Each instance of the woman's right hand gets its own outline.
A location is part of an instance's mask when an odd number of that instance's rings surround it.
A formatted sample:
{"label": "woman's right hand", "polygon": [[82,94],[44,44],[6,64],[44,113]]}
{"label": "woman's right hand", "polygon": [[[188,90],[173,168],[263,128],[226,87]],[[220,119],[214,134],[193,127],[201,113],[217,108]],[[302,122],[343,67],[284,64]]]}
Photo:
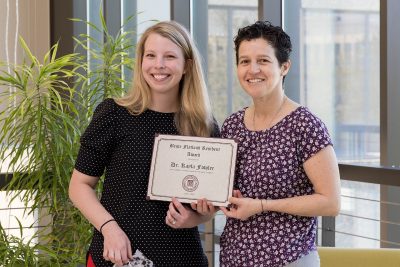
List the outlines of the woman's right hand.
{"label": "woman's right hand", "polygon": [[131,246],[131,242],[125,233],[114,220],[104,226],[102,229],[102,233],[104,237],[104,245],[103,258],[108,261],[110,261],[120,266],[125,264],[133,258]]}
{"label": "woman's right hand", "polygon": [[204,198],[202,199],[200,199],[195,202],[190,203],[192,209],[196,211],[201,215],[203,216],[207,216],[211,218],[219,209],[218,207],[211,205],[213,204],[206,199]]}
{"label": "woman's right hand", "polygon": [[121,266],[132,258],[131,244],[129,239],[123,230],[121,229],[116,221],[106,221],[113,217],[104,207],[100,202],[96,194],[95,189],[100,177],[90,176],[85,174],[75,169],[74,170],[71,179],[69,189],[69,195],[73,203],[82,213],[97,229],[101,231],[104,237],[104,245],[103,256],[105,260],[110,261]]}

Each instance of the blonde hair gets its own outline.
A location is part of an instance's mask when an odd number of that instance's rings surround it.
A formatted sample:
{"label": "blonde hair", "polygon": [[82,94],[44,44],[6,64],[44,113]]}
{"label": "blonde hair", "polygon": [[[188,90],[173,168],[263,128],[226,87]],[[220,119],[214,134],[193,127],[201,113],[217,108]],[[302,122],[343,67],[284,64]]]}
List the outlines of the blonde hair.
{"label": "blonde hair", "polygon": [[199,53],[187,30],[183,26],[176,22],[172,21],[164,21],[156,24],[150,27],[144,32],[139,41],[136,48],[136,60],[134,68],[135,71],[131,88],[127,95],[115,100],[118,104],[127,108],[132,114],[137,115],[141,114],[150,106],[151,98],[150,88],[144,78],[141,68],[143,58],[145,43],[150,34],[154,33],[168,39],[181,48],[185,59],[186,71],[180,82],[179,95],[179,109],[175,114],[175,123],[179,134],[186,135],[190,135],[207,137],[211,134],[214,122],[212,117],[209,99],[200,60],[201,60]]}

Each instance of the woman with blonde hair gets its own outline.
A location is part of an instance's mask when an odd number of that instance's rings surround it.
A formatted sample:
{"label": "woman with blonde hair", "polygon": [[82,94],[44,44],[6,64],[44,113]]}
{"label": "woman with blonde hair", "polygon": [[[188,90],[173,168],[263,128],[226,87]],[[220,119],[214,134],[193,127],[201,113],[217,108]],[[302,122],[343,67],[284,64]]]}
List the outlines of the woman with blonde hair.
{"label": "woman with blonde hair", "polygon": [[[189,34],[181,25],[172,21],[170,22],[161,22],[150,28],[143,34],[137,46],[136,57],[135,70],[142,68],[143,58],[145,51],[145,43],[149,36],[153,34],[157,34],[170,40],[182,50],[185,61],[184,79],[182,79],[178,96],[180,108],[175,115],[175,122],[180,133],[185,135],[208,136],[213,129],[214,122],[212,117],[207,90],[201,65],[199,53]],[[151,105],[151,93],[150,86],[145,77],[146,73],[142,72],[136,72],[133,81],[134,86],[127,96],[116,101],[120,105],[128,108],[131,113],[137,115],[141,113]]]}
{"label": "woman with blonde hair", "polygon": [[[97,107],[91,122],[81,139],[81,145],[70,183],[70,197],[73,203],[94,226],[94,235],[89,249],[87,266],[110,266],[127,264],[137,249],[157,266],[208,266],[207,260],[202,249],[197,226],[211,218],[215,211],[213,206],[205,200],[199,200],[190,206],[183,205],[174,198],[172,203],[146,200],[147,188],[155,134],[189,135],[193,136],[214,137],[219,136],[219,130],[212,116],[198,52],[187,31],[177,22],[160,22],[145,30],[136,48],[136,60],[132,87],[125,97],[118,99],[106,99]],[[93,189],[104,172],[105,176],[101,198],[99,201]]]}

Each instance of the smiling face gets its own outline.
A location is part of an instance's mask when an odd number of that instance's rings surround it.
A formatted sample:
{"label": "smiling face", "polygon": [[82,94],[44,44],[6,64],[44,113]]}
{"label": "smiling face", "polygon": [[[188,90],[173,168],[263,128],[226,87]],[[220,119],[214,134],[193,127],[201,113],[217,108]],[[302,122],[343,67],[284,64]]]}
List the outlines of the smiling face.
{"label": "smiling face", "polygon": [[237,73],[239,81],[243,89],[254,99],[258,99],[268,97],[282,89],[283,91],[282,83],[284,75],[286,75],[290,66],[290,62],[284,62],[281,66],[276,57],[274,48],[263,38],[256,38],[258,39],[244,40],[241,42],[238,50],[238,60]]}
{"label": "smiling face", "polygon": [[151,89],[153,97],[160,94],[166,95],[167,94],[174,97],[178,97],[179,88],[179,84],[185,71],[185,61],[183,53],[180,47],[179,47],[170,40],[158,34],[153,33],[149,35],[145,43],[141,68],[144,78]]}

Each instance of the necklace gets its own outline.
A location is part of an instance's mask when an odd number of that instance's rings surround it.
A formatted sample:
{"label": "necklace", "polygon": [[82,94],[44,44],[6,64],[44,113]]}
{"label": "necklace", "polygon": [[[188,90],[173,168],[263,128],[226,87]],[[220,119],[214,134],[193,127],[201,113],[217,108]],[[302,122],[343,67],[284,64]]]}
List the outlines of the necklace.
{"label": "necklace", "polygon": [[[277,116],[280,112],[285,103],[287,98],[285,94],[283,98],[283,99],[278,109],[274,115],[273,117],[272,115],[272,117],[267,125],[267,128],[265,129],[270,129],[272,123]],[[256,113],[255,109],[255,105],[254,107],[253,114],[253,125],[254,131],[256,131],[255,118]]]}
{"label": "necklace", "polygon": [[[252,189],[253,192],[255,188],[258,184],[259,186],[263,183],[263,179],[265,179],[265,184],[269,189],[269,182],[268,177],[262,177],[260,173],[262,172],[262,170],[261,166],[262,162],[260,160],[256,160],[256,161],[252,163],[252,167],[255,173],[254,181],[254,185],[251,185]],[[255,158],[258,159],[262,158],[265,153],[266,153],[265,148],[266,144],[263,142],[267,142],[259,139],[260,135],[256,132],[256,154]],[[275,113],[269,121],[267,125],[267,130],[271,128],[271,125],[275,119],[281,111],[287,99],[286,95],[285,94],[280,105]],[[267,191],[266,190],[265,195],[259,194],[261,195],[256,198],[266,199],[270,199],[269,194],[271,194]],[[253,116],[253,125],[254,131],[256,131],[255,118],[256,113],[255,109],[255,105],[254,107]],[[266,138],[267,140],[270,133],[268,130],[266,133],[267,137]]]}

